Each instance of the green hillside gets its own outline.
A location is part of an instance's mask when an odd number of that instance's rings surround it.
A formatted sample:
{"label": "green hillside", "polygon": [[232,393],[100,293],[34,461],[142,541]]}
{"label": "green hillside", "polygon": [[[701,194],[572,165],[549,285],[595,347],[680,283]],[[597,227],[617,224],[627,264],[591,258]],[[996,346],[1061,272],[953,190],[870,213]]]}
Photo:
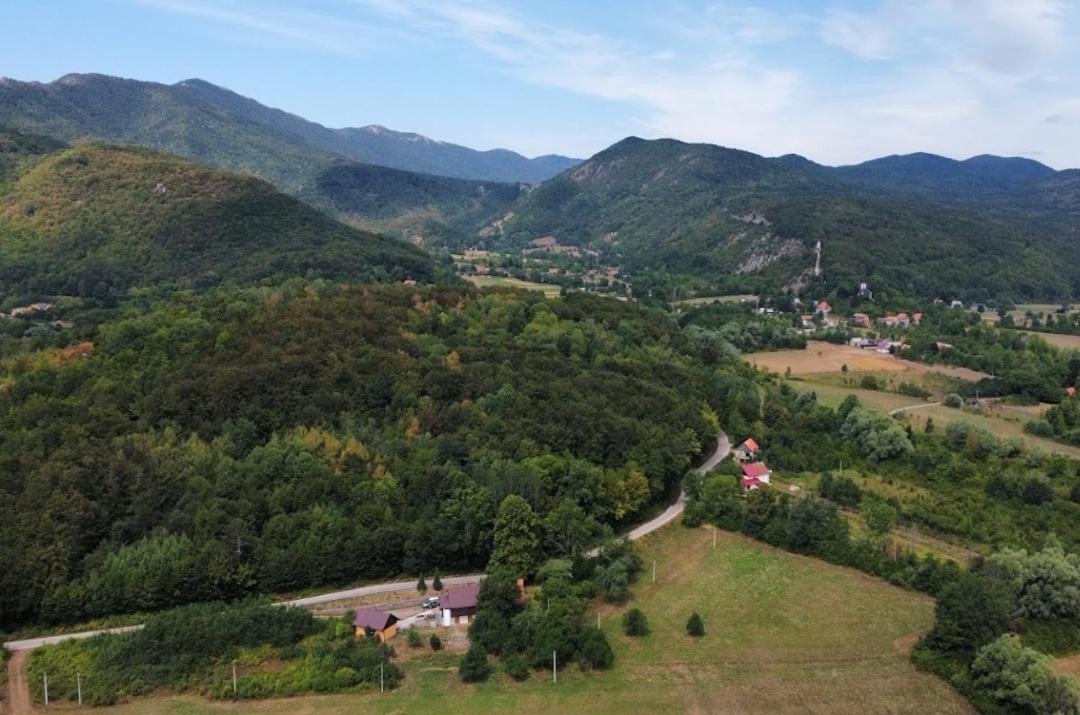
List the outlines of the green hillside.
{"label": "green hillside", "polygon": [[[283,194],[261,180],[220,171],[150,150],[86,144],[50,153],[0,187],[0,294],[59,293],[74,295],[122,295],[128,288],[166,282],[204,287],[226,280],[244,283],[286,276],[321,277],[345,280],[430,278],[433,263],[422,251],[401,242],[352,229]],[[17,134],[6,142],[24,141]]]}
{"label": "green hillside", "polygon": [[[659,271],[698,279],[735,292],[817,284],[825,290],[852,290],[860,281],[873,281],[876,286],[928,296],[984,297],[1002,292],[1022,296],[1056,297],[1078,292],[1080,269],[1062,261],[1066,248],[1060,231],[1041,232],[1022,223],[949,206],[900,191],[888,192],[857,186],[831,170],[796,157],[769,159],[751,153],[711,145],[627,138],[524,196],[481,232],[489,245],[519,247],[536,237],[552,234],[563,244],[591,245],[614,255],[631,272]],[[815,243],[822,241],[821,278],[813,275]],[[1045,265],[1060,265],[1062,270],[1046,272]]]}

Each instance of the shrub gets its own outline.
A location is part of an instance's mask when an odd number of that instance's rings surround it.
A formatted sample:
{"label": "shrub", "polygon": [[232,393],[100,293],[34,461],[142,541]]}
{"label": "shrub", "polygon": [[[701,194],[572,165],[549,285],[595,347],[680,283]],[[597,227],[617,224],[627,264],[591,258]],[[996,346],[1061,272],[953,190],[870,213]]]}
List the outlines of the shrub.
{"label": "shrub", "polygon": [[958,408],[962,407],[963,401],[962,397],[956,393],[948,393],[944,399],[944,405],[951,408]]}
{"label": "shrub", "polygon": [[903,382],[898,386],[897,391],[901,394],[921,399],[925,399],[931,396],[931,392],[919,385],[912,383]]}
{"label": "shrub", "polygon": [[938,650],[956,652],[973,652],[1006,631],[1011,623],[1012,604],[1009,590],[1001,583],[976,573],[963,574],[942,590],[938,597],[935,610],[935,625],[927,637],[928,644]]}
{"label": "shrub", "polygon": [[433,580],[432,585],[433,590],[438,591],[442,591],[443,587],[443,584],[440,577],[439,571],[436,569]]}
{"label": "shrub", "polygon": [[484,650],[479,644],[473,643],[459,665],[459,676],[463,682],[472,683],[485,681],[491,674],[491,668]]}
{"label": "shrub", "polygon": [[590,629],[583,635],[578,657],[582,668],[609,669],[614,663],[614,653],[604,633],[598,629]]}
{"label": "shrub", "polygon": [[437,651],[441,650],[442,646],[442,642],[440,637],[436,634],[432,634],[429,640],[429,644],[432,651]]}
{"label": "shrub", "polygon": [[426,581],[423,575],[421,575],[418,580],[416,585],[416,589],[419,593],[424,594],[427,590],[427,586]]}
{"label": "shrub", "polygon": [[524,681],[529,677],[530,671],[526,659],[520,654],[515,653],[502,656],[502,669],[512,678],[516,681]]}
{"label": "shrub", "polygon": [[417,648],[422,647],[422,638],[414,626],[406,631],[406,637],[407,643],[410,648]]}
{"label": "shrub", "polygon": [[1001,636],[980,650],[971,665],[971,673],[974,684],[991,695],[998,701],[1022,711],[1048,715],[1056,713],[1076,713],[1078,701],[1077,687],[1072,678],[1054,671],[1049,657],[1022,645],[1018,637],[1006,634]]}
{"label": "shrub", "polygon": [[629,636],[639,637],[648,635],[649,631],[649,626],[645,615],[639,608],[632,608],[625,613],[622,620],[624,632]]}
{"label": "shrub", "polygon": [[693,637],[699,637],[704,636],[705,632],[703,620],[698,613],[694,612],[689,618],[686,626],[687,634]]}
{"label": "shrub", "polygon": [[883,387],[880,381],[875,375],[865,375],[861,380],[861,388],[869,390],[879,390]]}

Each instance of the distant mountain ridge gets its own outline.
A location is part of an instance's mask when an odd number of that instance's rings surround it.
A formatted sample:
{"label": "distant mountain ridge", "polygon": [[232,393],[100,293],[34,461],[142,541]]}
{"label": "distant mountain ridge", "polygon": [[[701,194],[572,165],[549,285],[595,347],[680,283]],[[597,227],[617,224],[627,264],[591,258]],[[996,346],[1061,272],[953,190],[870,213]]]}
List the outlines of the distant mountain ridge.
{"label": "distant mountain ridge", "polygon": [[[91,138],[148,145],[212,163],[215,157],[235,162],[226,168],[251,169],[225,147],[217,146],[223,123],[230,126],[233,140],[238,133],[251,133],[250,142],[276,142],[287,147],[290,154],[307,149],[308,162],[344,159],[422,173],[484,181],[539,183],[580,161],[552,154],[531,159],[505,149],[480,151],[410,133],[389,130],[376,124],[357,128],[331,129],[200,79],[189,79],[171,85],[92,74],[69,74],[49,84],[0,79],[0,125],[48,134],[68,141]],[[288,179],[288,173],[278,168],[276,180]]]}
{"label": "distant mountain ridge", "polygon": [[[1075,191],[1079,181],[1072,172],[1058,172],[1030,160],[980,156],[962,162],[926,154],[885,158],[850,167],[827,167],[793,154],[773,159],[722,146],[628,137],[519,198],[480,232],[482,245],[519,247],[540,236],[552,235],[562,243],[592,246],[608,251],[635,275],[651,272],[682,276],[738,292],[804,286],[814,282],[848,291],[863,281],[917,295],[984,296],[1007,293],[1022,297],[1059,297],[1080,293],[1080,267],[1074,266],[1080,198]],[[822,276],[814,276],[814,246],[822,241]]]}

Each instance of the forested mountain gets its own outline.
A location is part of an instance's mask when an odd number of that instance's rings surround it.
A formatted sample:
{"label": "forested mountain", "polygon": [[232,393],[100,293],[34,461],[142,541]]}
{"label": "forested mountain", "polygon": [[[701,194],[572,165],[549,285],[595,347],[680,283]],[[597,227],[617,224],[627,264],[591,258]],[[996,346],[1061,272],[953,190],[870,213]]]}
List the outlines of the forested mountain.
{"label": "forested mountain", "polygon": [[400,574],[481,568],[488,560],[495,509],[509,493],[524,497],[540,521],[545,554],[564,556],[671,493],[688,468],[714,445],[717,426],[756,420],[760,402],[747,365],[708,357],[665,314],[579,293],[549,302],[536,293],[375,286],[318,288],[295,284],[284,288],[216,289],[194,299],[187,293],[101,329],[89,357],[0,361],[0,596],[0,625],[44,618],[58,620]]}
{"label": "forested mountain", "polygon": [[[1067,179],[1068,172],[1055,173],[1031,162],[983,157],[955,163],[938,157],[892,161],[856,168],[830,169],[793,155],[774,159],[713,145],[627,138],[525,195],[481,232],[488,244],[518,246],[549,233],[565,244],[593,245],[617,254],[629,271],[659,271],[711,281],[716,287],[738,290],[800,286],[816,279],[827,291],[838,286],[851,291],[861,281],[922,296],[986,297],[1006,293],[1022,297],[1056,298],[1079,292],[1080,268],[1064,258],[1073,251],[1068,225],[1025,222],[918,195],[932,185],[970,187],[966,174],[979,175],[983,185],[1005,192]],[[815,243],[822,241],[821,278],[814,278]],[[1067,203],[1070,187],[1065,183],[1059,203]]]}
{"label": "forested mountain", "polygon": [[535,183],[549,178],[580,161],[555,155],[529,159],[508,150],[479,151],[413,134],[397,132],[375,125],[357,128],[331,129],[195,78],[170,85],[124,79],[96,74],[69,74],[49,84],[0,79],[0,125],[42,133],[69,141],[88,138],[150,146],[216,166],[255,173],[290,191],[306,188],[314,171],[342,159],[428,174],[486,181]]}
{"label": "forested mountain", "polygon": [[6,295],[59,294],[101,297],[125,295],[130,287],[168,283],[181,286],[207,287],[223,281],[245,283],[291,276],[348,280],[426,279],[432,277],[432,260],[422,251],[403,242],[349,228],[258,179],[212,169],[152,150],[91,144],[59,149],[54,141],[4,130],[0,135],[0,293]]}

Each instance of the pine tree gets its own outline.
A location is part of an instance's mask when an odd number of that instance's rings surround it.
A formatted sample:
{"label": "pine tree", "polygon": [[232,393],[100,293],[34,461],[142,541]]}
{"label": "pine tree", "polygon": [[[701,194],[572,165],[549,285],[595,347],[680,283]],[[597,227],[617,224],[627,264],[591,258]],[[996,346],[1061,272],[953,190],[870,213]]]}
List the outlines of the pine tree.
{"label": "pine tree", "polygon": [[432,587],[435,591],[442,591],[443,587],[442,581],[441,581],[438,569],[436,569],[433,580]]}
{"label": "pine tree", "polygon": [[695,637],[702,637],[705,633],[703,621],[699,613],[693,612],[689,618],[686,627],[688,635]]}
{"label": "pine tree", "polygon": [[623,625],[625,634],[629,636],[646,636],[649,632],[649,628],[645,614],[640,609],[632,608],[623,615]]}
{"label": "pine tree", "polygon": [[427,585],[425,579],[423,575],[421,575],[416,585],[416,588],[419,593],[426,593],[427,589]]}
{"label": "pine tree", "polygon": [[488,662],[487,656],[482,647],[477,644],[473,644],[468,651],[462,660],[459,666],[459,675],[462,681],[468,683],[472,683],[481,682],[487,679],[491,673],[491,667]]}

